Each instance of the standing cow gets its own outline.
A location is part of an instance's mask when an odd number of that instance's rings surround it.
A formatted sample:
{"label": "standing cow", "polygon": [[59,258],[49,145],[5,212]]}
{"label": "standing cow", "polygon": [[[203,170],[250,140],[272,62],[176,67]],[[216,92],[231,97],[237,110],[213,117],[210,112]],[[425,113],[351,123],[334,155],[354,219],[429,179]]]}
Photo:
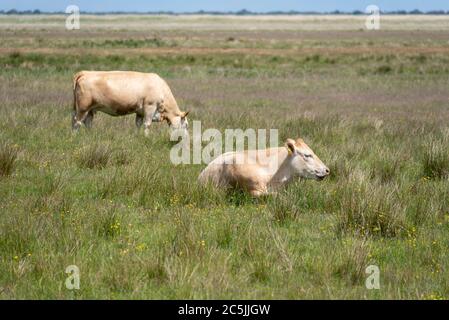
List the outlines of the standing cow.
{"label": "standing cow", "polygon": [[143,123],[145,135],[149,135],[149,127],[153,121],[166,121],[172,129],[183,129],[187,134],[188,122],[186,117],[189,112],[181,112],[169,87],[163,79],[156,74],[125,71],[80,71],[73,78],[74,102],[74,108],[72,122],[72,127],[75,131],[83,124],[87,127],[91,127],[93,118],[97,110],[113,116],[120,116],[136,113],[136,125],[139,129]]}

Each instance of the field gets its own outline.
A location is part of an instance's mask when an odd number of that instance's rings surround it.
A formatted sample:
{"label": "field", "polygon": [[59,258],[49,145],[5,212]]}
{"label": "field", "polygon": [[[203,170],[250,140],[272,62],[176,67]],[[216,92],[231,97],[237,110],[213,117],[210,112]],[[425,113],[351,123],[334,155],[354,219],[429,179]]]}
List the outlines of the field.
{"label": "field", "polygon": [[[389,16],[381,21],[381,31],[364,30],[364,17],[341,16],[235,17],[185,16],[81,16],[81,30],[69,31],[64,29],[65,16],[0,16],[0,298],[5,299],[354,299],[449,299],[449,127],[449,16]],[[92,129],[71,133],[72,75],[82,69],[156,72],[167,80],[182,110],[191,110],[190,121],[200,120],[203,128],[279,129],[280,140],[302,137],[331,170],[331,176],[322,182],[299,180],[275,196],[253,199],[238,192],[228,192],[200,187],[195,180],[205,165],[172,165],[168,126],[154,123],[148,139],[135,128],[133,116],[116,118],[98,113]],[[80,269],[80,290],[67,290],[65,269],[72,264]],[[365,285],[367,266],[376,264],[380,271],[380,289],[368,290]]]}

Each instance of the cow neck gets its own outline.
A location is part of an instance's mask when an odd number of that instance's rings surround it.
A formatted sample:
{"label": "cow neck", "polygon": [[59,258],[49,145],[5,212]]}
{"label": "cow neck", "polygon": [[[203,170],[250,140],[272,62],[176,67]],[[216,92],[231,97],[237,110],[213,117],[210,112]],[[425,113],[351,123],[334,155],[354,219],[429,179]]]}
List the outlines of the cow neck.
{"label": "cow neck", "polygon": [[277,154],[280,164],[277,170],[271,178],[268,183],[269,187],[273,188],[277,188],[281,187],[290,181],[294,176],[292,172],[291,163],[291,157],[288,156],[288,150],[284,147],[280,147]]}

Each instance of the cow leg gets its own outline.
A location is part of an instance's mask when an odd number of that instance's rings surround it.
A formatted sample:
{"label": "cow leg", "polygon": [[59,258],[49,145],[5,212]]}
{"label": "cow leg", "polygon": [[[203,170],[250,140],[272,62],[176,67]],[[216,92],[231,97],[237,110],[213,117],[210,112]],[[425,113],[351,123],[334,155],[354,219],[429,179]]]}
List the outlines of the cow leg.
{"label": "cow leg", "polygon": [[268,193],[267,187],[265,184],[261,183],[253,183],[249,186],[248,190],[251,196],[254,197],[258,197],[269,194]]}
{"label": "cow leg", "polygon": [[79,125],[77,124],[76,115],[76,111],[73,111],[72,114],[72,130],[77,130],[79,129]]}
{"label": "cow leg", "polygon": [[260,190],[250,190],[249,192],[252,197],[260,197],[266,194],[267,193]]}
{"label": "cow leg", "polygon": [[149,128],[151,125],[153,116],[156,111],[157,107],[157,104],[152,104],[144,106],[144,130],[145,136],[148,136],[149,134]]}
{"label": "cow leg", "polygon": [[140,129],[142,126],[144,120],[144,116],[142,115],[136,114],[136,116],[135,123],[137,128]]}
{"label": "cow leg", "polygon": [[85,117],[83,121],[83,122],[86,127],[90,129],[92,126],[93,119],[94,117],[94,113],[93,111],[89,111]]}
{"label": "cow leg", "polygon": [[74,116],[72,122],[72,129],[76,131],[77,131],[84,122],[89,113],[90,112],[83,112],[77,111]]}
{"label": "cow leg", "polygon": [[85,120],[88,116],[92,118],[94,113],[91,113],[89,109],[91,109],[92,104],[92,100],[89,95],[81,94],[76,87],[74,95],[74,111],[72,117],[72,129],[77,131],[83,123],[87,126],[86,127],[90,126],[92,119],[87,120],[88,124],[86,124]]}

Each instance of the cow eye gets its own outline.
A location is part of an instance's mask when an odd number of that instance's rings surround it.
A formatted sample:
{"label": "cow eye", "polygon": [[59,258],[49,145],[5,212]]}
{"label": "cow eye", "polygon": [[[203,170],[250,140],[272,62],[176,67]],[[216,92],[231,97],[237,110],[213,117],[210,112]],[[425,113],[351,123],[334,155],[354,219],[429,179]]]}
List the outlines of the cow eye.
{"label": "cow eye", "polygon": [[307,158],[313,158],[313,155],[311,154],[305,154],[303,155]]}

